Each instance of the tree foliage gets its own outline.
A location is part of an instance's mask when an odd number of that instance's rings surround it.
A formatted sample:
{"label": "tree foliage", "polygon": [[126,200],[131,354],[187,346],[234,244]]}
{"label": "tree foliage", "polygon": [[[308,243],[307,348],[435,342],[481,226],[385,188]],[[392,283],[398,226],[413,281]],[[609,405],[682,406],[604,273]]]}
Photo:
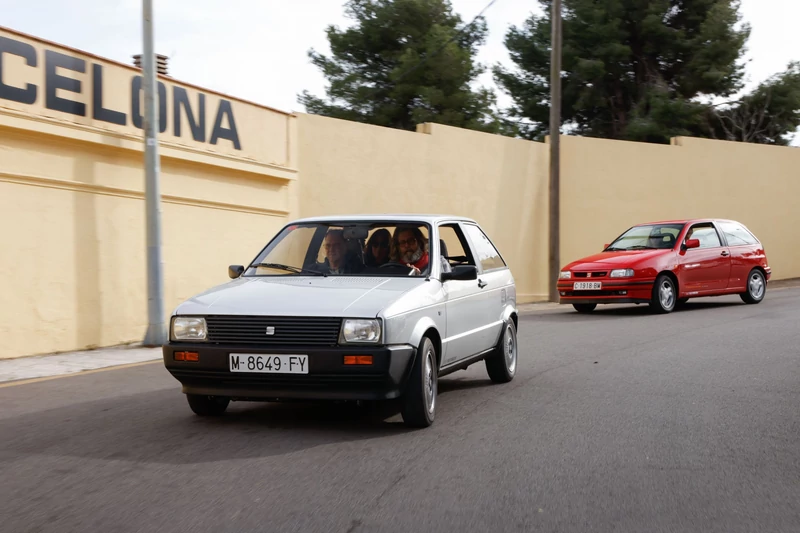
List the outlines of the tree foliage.
{"label": "tree foliage", "polygon": [[487,33],[485,20],[479,18],[471,25],[463,25],[460,17],[452,11],[449,0],[350,0],[345,4],[346,14],[355,24],[343,31],[331,25],[326,31],[331,50],[330,58],[311,49],[309,53],[312,63],[320,69],[329,83],[326,100],[304,91],[298,98],[309,113],[413,131],[417,124],[429,121],[483,131],[499,131],[502,123],[493,115],[494,92],[484,89],[475,90],[470,85],[485,70],[475,62],[477,47],[483,43]]}
{"label": "tree foliage", "polygon": [[[563,0],[562,122],[580,135],[639,141],[667,143],[672,136],[682,135],[787,144],[785,135],[799,127],[800,71],[795,63],[786,72],[763,83],[752,92],[723,106],[711,105],[713,98],[730,100],[744,88],[744,63],[742,59],[750,32],[749,24],[740,24],[739,0]],[[495,67],[495,80],[513,97],[510,115],[519,121],[520,130],[525,137],[539,139],[548,133],[550,100],[550,0],[538,0],[546,14],[532,16],[520,27],[511,27],[504,40],[518,72]]]}

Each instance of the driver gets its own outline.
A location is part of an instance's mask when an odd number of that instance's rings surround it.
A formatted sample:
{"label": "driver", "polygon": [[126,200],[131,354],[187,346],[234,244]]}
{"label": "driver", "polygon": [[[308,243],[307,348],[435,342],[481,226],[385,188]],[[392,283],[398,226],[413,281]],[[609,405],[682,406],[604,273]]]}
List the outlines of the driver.
{"label": "driver", "polygon": [[323,247],[325,251],[327,262],[327,273],[334,274],[340,274],[345,273],[345,260],[346,248],[343,230],[337,229],[331,229],[325,235]]}
{"label": "driver", "polygon": [[418,227],[399,227],[395,232],[393,236],[393,247],[396,252],[396,261],[405,265],[412,269],[414,275],[418,275],[429,265],[428,241],[424,236]]}

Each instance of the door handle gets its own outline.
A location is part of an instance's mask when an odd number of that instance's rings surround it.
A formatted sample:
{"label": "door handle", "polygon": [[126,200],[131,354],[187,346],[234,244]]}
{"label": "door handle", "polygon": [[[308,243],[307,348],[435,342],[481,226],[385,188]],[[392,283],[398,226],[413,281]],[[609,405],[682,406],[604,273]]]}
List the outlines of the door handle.
{"label": "door handle", "polygon": [[488,284],[482,280],[478,280],[478,284],[479,288],[483,288]]}
{"label": "door handle", "polygon": [[721,256],[722,256],[726,257],[730,255],[728,251],[723,251],[721,252]]}

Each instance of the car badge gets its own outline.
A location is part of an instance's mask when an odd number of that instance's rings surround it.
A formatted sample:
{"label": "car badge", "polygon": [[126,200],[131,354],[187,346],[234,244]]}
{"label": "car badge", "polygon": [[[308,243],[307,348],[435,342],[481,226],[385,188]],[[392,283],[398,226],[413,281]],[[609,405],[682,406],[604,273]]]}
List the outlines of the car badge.
{"label": "car badge", "polygon": [[268,326],[266,329],[266,335],[274,335],[275,333],[275,327],[271,326]]}

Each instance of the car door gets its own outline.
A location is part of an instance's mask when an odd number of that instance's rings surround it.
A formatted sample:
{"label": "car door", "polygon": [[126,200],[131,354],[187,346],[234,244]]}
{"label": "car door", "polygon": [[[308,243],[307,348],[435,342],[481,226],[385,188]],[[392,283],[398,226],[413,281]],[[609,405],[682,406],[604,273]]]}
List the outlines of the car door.
{"label": "car door", "polygon": [[726,242],[731,253],[730,259],[731,263],[731,268],[729,282],[727,288],[732,289],[746,289],[748,275],[751,269],[759,264],[764,257],[764,250],[757,238],[742,225],[733,221],[719,221],[717,224]]}
{"label": "car door", "polygon": [[485,233],[478,225],[470,223],[461,223],[472,249],[479,268],[478,286],[481,293],[480,299],[483,304],[483,332],[480,336],[480,350],[487,350],[494,347],[502,330],[502,318],[506,296],[508,273],[508,268],[494,245]]}
{"label": "car door", "polygon": [[697,239],[700,243],[700,247],[687,249],[682,245],[679,255],[679,280],[682,293],[689,293],[689,295],[697,295],[719,291],[727,288],[731,270],[730,250],[724,244],[715,225],[711,222],[703,222],[692,225],[684,238],[683,243],[690,239]]}
{"label": "car door", "polygon": [[[443,366],[465,358],[482,350],[486,343],[485,316],[486,294],[479,285],[479,280],[449,280],[443,283],[443,289],[445,294],[446,324],[445,338],[442,339],[443,348],[442,361]],[[438,231],[440,242],[444,243],[450,265],[464,264],[477,265],[472,250],[458,222],[439,225]]]}

